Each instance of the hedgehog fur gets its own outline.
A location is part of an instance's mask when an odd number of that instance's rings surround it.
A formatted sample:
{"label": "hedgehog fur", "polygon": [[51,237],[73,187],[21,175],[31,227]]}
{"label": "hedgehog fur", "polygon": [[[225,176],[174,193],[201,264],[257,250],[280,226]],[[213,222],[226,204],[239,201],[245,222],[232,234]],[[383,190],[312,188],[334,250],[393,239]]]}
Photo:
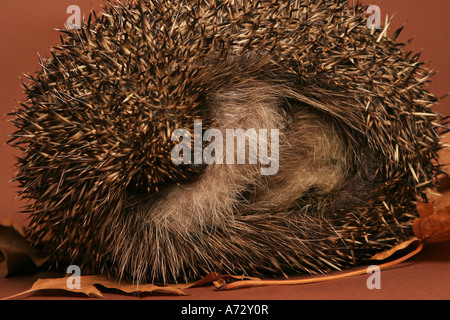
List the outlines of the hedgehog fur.
{"label": "hedgehog fur", "polygon": [[[440,148],[441,117],[430,108],[438,100],[424,88],[431,75],[416,55],[406,52],[403,44],[395,41],[399,31],[390,37],[385,30],[369,30],[366,25],[366,7],[359,5],[349,8],[346,1],[263,1],[228,0],[222,1],[141,0],[107,4],[99,17],[93,12],[78,30],[61,30],[61,45],[51,48],[51,57],[40,61],[42,71],[27,75],[30,81],[24,85],[28,99],[13,113],[16,130],[9,143],[22,150],[15,179],[21,186],[20,197],[31,200],[24,212],[30,215],[27,237],[51,257],[56,266],[79,265],[82,269],[140,283],[155,282],[165,283],[195,280],[210,272],[255,275],[287,275],[294,272],[324,273],[362,264],[373,255],[409,238],[417,201],[427,201],[426,192],[440,172],[437,155]],[[186,128],[192,131],[195,120],[202,121],[204,128],[279,129],[279,169],[277,174],[263,176],[260,172],[261,164],[174,164],[170,152],[177,143],[170,138],[175,129]]]}

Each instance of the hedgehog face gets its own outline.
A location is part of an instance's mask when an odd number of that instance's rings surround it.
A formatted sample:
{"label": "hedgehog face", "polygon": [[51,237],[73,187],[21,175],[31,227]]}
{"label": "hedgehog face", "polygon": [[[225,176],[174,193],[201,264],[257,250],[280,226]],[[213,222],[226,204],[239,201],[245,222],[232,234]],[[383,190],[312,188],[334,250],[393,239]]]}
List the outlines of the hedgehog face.
{"label": "hedgehog face", "polygon": [[[142,0],[133,3],[108,5],[101,17],[90,16],[79,30],[63,30],[62,44],[52,49],[52,57],[41,62],[42,71],[30,76],[31,84],[25,84],[28,101],[15,113],[17,130],[9,143],[22,149],[17,178],[22,188],[21,196],[33,200],[26,211],[30,213],[29,239],[41,247],[61,265],[74,264],[119,278],[128,278],[137,282],[152,281],[167,282],[193,280],[210,271],[252,274],[259,273],[326,272],[354,265],[408,237],[414,204],[439,171],[435,161],[440,148],[437,119],[430,107],[436,99],[423,88],[425,70],[405,54],[394,38],[383,37],[365,29],[365,8],[346,9],[345,1],[255,1],[195,2]],[[214,151],[214,161],[174,161],[174,149],[183,160],[200,134],[201,153],[211,152],[209,134],[224,135],[231,129],[260,132],[277,132],[276,136],[249,135],[245,145],[234,144],[228,151],[235,154],[245,149],[243,163],[229,163],[228,152]],[[269,162],[251,162],[250,150],[255,146],[273,145],[276,139],[276,170],[271,176],[263,173]],[[180,154],[181,130],[192,139]],[[199,121],[203,124],[199,132],[194,132]]]}

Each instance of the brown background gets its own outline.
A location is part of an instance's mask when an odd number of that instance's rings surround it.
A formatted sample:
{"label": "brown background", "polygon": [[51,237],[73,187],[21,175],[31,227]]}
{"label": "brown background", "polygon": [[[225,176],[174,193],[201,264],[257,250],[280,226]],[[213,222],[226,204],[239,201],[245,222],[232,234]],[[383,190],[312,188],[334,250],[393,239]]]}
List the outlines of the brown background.
{"label": "brown background", "polygon": [[[18,213],[24,203],[14,199],[17,189],[10,181],[14,175],[15,151],[4,143],[8,140],[7,135],[12,133],[15,127],[5,119],[11,118],[4,115],[15,108],[17,100],[24,99],[19,78],[25,72],[38,70],[38,52],[43,57],[49,56],[49,46],[59,44],[59,34],[53,28],[62,28],[68,17],[66,10],[69,5],[79,5],[82,15],[88,16],[91,8],[99,9],[104,2],[100,0],[3,0],[0,9],[0,73],[0,112],[1,116],[0,127],[0,188],[0,224],[23,224],[26,217]],[[438,72],[430,86],[430,90],[440,98],[449,91],[450,63],[450,20],[448,16],[450,5],[450,0],[369,0],[362,3],[378,5],[381,9],[383,25],[386,16],[393,17],[391,32],[407,21],[406,27],[400,37],[402,41],[414,38],[408,48],[415,51],[423,50],[421,61],[431,61],[429,66]],[[447,266],[439,270],[445,274],[428,275],[436,280],[436,290],[434,296],[438,295],[439,287],[443,285],[446,293],[440,296],[449,298],[450,285],[449,258],[441,260]],[[313,286],[312,297],[331,297],[326,293],[333,288],[318,284]],[[445,115],[450,115],[449,97],[434,108]],[[266,288],[253,291],[254,299],[275,291]],[[443,275],[446,281],[437,281]],[[400,287],[393,291],[404,290],[399,282]],[[372,297],[365,288],[367,297]],[[431,267],[436,266],[436,263],[430,263]],[[447,252],[450,246],[445,247]],[[428,290],[434,290],[431,286]],[[365,287],[364,283],[359,286]]]}

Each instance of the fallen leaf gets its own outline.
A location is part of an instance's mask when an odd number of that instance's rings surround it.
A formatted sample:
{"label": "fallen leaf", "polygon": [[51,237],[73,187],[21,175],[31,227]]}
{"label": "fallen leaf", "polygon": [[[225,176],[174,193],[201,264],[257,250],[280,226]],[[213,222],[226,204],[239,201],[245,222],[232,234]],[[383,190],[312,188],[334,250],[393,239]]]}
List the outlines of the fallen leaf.
{"label": "fallen leaf", "polygon": [[14,299],[30,295],[45,290],[61,290],[69,292],[83,294],[89,297],[94,297],[103,298],[103,295],[97,286],[101,286],[110,289],[116,289],[127,294],[138,293],[151,293],[156,292],[163,293],[167,293],[179,295],[186,295],[183,290],[174,286],[159,286],[151,284],[138,285],[125,282],[118,282],[110,279],[105,276],[92,276],[80,276],[80,289],[72,286],[68,286],[69,277],[58,278],[40,279],[37,280],[30,289],[18,294],[11,296],[5,299]]}
{"label": "fallen leaf", "polygon": [[437,180],[436,189],[430,192],[429,196],[432,201],[430,204],[418,203],[417,208],[420,217],[415,219],[413,222],[413,234],[427,243],[431,243],[442,242],[450,240],[450,147],[450,135],[441,137],[442,141],[446,147],[441,150],[440,156],[441,170],[446,173]]}
{"label": "fallen leaf", "polygon": [[220,275],[216,272],[212,272],[210,273],[200,280],[196,282],[192,283],[180,284],[168,285],[170,286],[174,286],[181,289],[193,288],[202,286],[209,285],[215,281],[218,281],[216,280],[220,279]]}
{"label": "fallen leaf", "polygon": [[258,278],[246,276],[230,275],[228,274],[224,275],[220,275],[216,272],[211,272],[199,281],[192,283],[183,284],[169,285],[170,286],[174,286],[178,288],[183,288],[183,289],[199,287],[200,286],[210,285],[213,284],[218,281],[223,282],[239,280],[261,280]]}
{"label": "fallen leaf", "polygon": [[82,281],[90,284],[91,286],[96,285],[100,285],[110,289],[116,289],[129,294],[134,293],[151,293],[156,292],[163,293],[167,293],[179,295],[186,295],[183,290],[175,285],[171,286],[159,286],[152,284],[145,284],[137,285],[122,281],[120,282],[110,279],[104,276],[83,276]]}
{"label": "fallen leaf", "polygon": [[[365,267],[360,269],[345,271],[340,273],[327,275],[323,275],[311,277],[307,277],[298,279],[272,280],[270,279],[266,280],[258,279],[236,281],[229,283],[225,283],[222,281],[216,281],[216,287],[221,290],[231,290],[250,287],[285,285],[300,285],[314,283],[331,281],[364,274],[367,274],[367,268]],[[424,245],[423,242],[419,242],[419,245],[414,250],[395,260],[378,265],[379,269],[385,269],[394,266],[407,260],[421,251]]]}
{"label": "fallen leaf", "polygon": [[[433,212],[441,208],[450,207],[450,175],[449,177],[445,176],[438,180],[436,189],[429,193],[429,197],[433,204],[434,209]],[[420,203],[418,203],[418,211],[421,210],[423,214],[423,208],[419,208]],[[421,212],[419,212],[419,215],[421,215]]]}
{"label": "fallen leaf", "polygon": [[38,268],[43,266],[48,259],[49,258],[44,256],[35,248],[31,247],[22,235],[14,228],[0,225],[0,277],[7,277],[15,275],[24,274],[35,272]]}
{"label": "fallen leaf", "polygon": [[415,219],[413,223],[413,233],[420,239],[428,243],[433,243],[442,242],[450,240],[450,207],[439,208],[436,213],[435,211],[433,214],[418,218]]}
{"label": "fallen leaf", "polygon": [[80,289],[72,288],[67,283],[70,277],[43,279],[37,280],[30,289],[21,293],[11,296],[5,299],[14,299],[26,296],[45,290],[62,290],[64,291],[83,294],[89,297],[95,297],[104,298],[98,286],[110,289],[115,289],[126,294],[149,293],[162,293],[178,295],[187,295],[183,290],[185,289],[214,284],[217,281],[223,281],[223,283],[232,280],[255,280],[259,279],[245,276],[220,275],[214,271],[197,282],[184,284],[172,284],[164,286],[160,286],[152,284],[142,284],[138,285],[123,281],[118,282],[105,276],[90,275],[80,276]]}
{"label": "fallen leaf", "polygon": [[82,289],[69,289],[67,286],[67,277],[64,278],[46,279],[38,279],[29,290],[23,292],[6,298],[7,299],[14,299],[30,295],[35,293],[39,291],[48,290],[63,290],[77,293],[81,293],[93,297],[104,297],[101,293],[96,287],[91,284],[88,284],[83,281]]}
{"label": "fallen leaf", "polygon": [[388,258],[393,255],[393,254],[410,246],[412,243],[422,241],[418,238],[414,237],[410,239],[400,243],[389,249],[385,251],[378,253],[371,257],[371,260],[384,260]]}
{"label": "fallen leaf", "polygon": [[420,217],[425,217],[433,214],[434,212],[434,203],[435,203],[434,201],[430,203],[423,203],[421,202],[417,203],[417,211]]}
{"label": "fallen leaf", "polygon": [[262,279],[255,277],[240,276],[232,275],[222,275],[216,280],[212,282],[216,288],[220,288],[224,286],[226,284],[230,282],[239,281],[252,281],[256,282],[259,281],[263,281]]}

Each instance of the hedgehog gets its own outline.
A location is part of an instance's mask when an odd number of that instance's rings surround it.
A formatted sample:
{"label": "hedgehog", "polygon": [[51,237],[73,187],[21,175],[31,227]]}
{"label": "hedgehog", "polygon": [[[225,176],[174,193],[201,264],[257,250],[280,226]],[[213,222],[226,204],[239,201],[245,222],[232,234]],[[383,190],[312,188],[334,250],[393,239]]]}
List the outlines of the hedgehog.
{"label": "hedgehog", "polygon": [[[82,270],[139,283],[175,283],[193,281],[211,272],[264,276],[287,277],[293,274],[323,274],[364,264],[374,255],[411,237],[417,201],[427,202],[427,193],[442,170],[437,153],[444,147],[439,138],[446,129],[443,117],[431,108],[439,100],[425,88],[433,73],[397,39],[401,29],[388,36],[386,28],[368,29],[366,7],[360,4],[349,6],[346,1],[158,0],[107,2],[100,15],[93,11],[79,28],[61,30],[61,45],[51,47],[51,56],[40,60],[41,71],[27,74],[28,82],[22,81],[27,98],[11,114],[16,127],[8,144],[20,149],[15,179],[20,186],[20,199],[26,199],[27,239],[49,256],[55,269],[77,264]],[[240,129],[246,144],[233,144],[221,155],[218,134],[232,129]],[[251,161],[251,149],[276,146],[258,161]],[[278,165],[272,174],[262,173],[269,168],[269,159]],[[233,161],[233,152],[244,154],[244,162]],[[196,142],[201,156],[194,162],[195,153]]]}

